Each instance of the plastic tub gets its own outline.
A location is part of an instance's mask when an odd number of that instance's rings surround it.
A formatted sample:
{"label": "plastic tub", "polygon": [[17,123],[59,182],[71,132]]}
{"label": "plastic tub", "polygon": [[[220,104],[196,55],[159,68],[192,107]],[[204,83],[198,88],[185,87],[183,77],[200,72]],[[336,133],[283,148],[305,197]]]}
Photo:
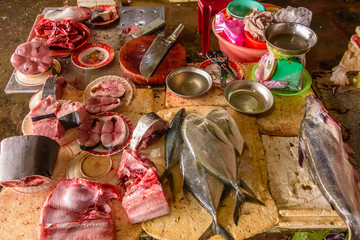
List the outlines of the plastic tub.
{"label": "plastic tub", "polygon": [[227,7],[226,10],[230,15],[237,18],[244,19],[244,17],[252,12],[250,8],[254,7],[258,10],[256,11],[264,11],[265,9],[264,5],[261,3],[257,1],[253,0],[237,0],[230,2]]}
{"label": "plastic tub", "polygon": [[265,49],[267,48],[266,43],[266,41],[260,41],[256,39],[254,39],[252,35],[247,31],[245,31],[245,35],[246,39],[245,46],[247,47],[259,49]]}
{"label": "plastic tub", "polygon": [[[214,20],[213,18],[212,24],[212,28],[213,32],[218,39],[219,40],[219,44],[220,50],[225,52],[228,56],[231,59],[237,61],[241,63],[248,62],[255,62],[259,61],[262,55],[264,54],[269,50],[265,49],[258,49],[239,46],[232,43],[228,41],[219,34],[214,31],[215,18]],[[281,7],[271,4],[262,3],[267,8],[277,8],[281,9]],[[221,12],[225,13],[226,15],[226,8],[220,11]]]}

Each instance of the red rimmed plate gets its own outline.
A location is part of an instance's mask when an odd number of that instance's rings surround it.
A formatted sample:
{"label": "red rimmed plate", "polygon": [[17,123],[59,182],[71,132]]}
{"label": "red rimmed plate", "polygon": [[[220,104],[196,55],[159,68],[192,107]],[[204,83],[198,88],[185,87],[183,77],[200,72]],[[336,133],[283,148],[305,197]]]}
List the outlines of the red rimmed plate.
{"label": "red rimmed plate", "polygon": [[[220,73],[218,65],[208,59],[206,60],[200,64],[199,68],[203,69],[210,74],[213,80],[213,85],[216,86],[220,87]],[[229,60],[228,64],[229,66],[233,71],[237,77],[237,79],[235,79],[229,74],[227,74],[227,84],[228,84],[236,80],[241,80],[244,76],[244,69],[242,65],[241,64],[231,60]]]}
{"label": "red rimmed plate", "polygon": [[129,119],[125,116],[119,113],[113,112],[103,112],[105,113],[101,113],[94,115],[94,116],[103,120],[104,122],[109,118],[113,116],[119,116],[123,119],[126,124],[127,128],[127,137],[124,143],[124,144],[114,151],[109,151],[104,148],[101,146],[98,147],[94,149],[87,151],[88,152],[93,155],[100,156],[107,156],[115,154],[120,152],[125,148],[126,148],[129,143],[133,133],[133,129],[132,124]]}
{"label": "red rimmed plate", "polygon": [[99,9],[108,10],[110,8],[115,8],[116,11],[114,15],[114,10],[113,12],[112,19],[108,21],[102,22],[94,22],[90,23],[89,21],[85,21],[89,24],[95,25],[98,26],[107,25],[113,22],[117,19],[119,18],[119,10],[116,6],[106,5],[100,5],[89,8],[92,10]]}
{"label": "red rimmed plate", "polygon": [[109,76],[104,76],[96,79],[89,83],[85,89],[84,92],[83,97],[83,101],[85,101],[90,98],[92,97],[90,93],[91,88],[95,86],[97,84],[104,81],[108,81],[113,80],[117,81],[123,85],[125,89],[125,96],[121,98],[123,105],[121,106],[125,106],[129,104],[135,94],[136,88],[133,82],[119,76],[113,75],[107,75]]}
{"label": "red rimmed plate", "polygon": [[80,68],[87,69],[94,69],[102,67],[106,65],[112,61],[114,57],[114,51],[112,47],[104,43],[96,42],[92,42],[94,43],[87,43],[82,47],[74,52],[73,53],[71,59],[73,63],[74,64]]}

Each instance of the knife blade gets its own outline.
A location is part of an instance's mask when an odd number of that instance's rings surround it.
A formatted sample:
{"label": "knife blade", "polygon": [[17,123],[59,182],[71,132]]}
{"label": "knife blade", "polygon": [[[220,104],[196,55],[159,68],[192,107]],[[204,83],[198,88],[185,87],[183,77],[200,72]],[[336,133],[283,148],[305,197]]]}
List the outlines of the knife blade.
{"label": "knife blade", "polygon": [[166,38],[161,37],[157,36],[148,49],[145,54],[140,63],[140,71],[143,76],[148,80],[153,73],[156,69],[168,51],[174,43],[181,32],[185,26],[181,23],[172,34]]}

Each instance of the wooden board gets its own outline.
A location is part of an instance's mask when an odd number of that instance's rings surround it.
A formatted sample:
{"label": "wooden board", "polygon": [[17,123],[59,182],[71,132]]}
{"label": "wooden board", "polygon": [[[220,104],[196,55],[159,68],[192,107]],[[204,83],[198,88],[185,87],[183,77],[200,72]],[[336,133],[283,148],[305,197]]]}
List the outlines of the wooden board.
{"label": "wooden board", "polygon": [[261,137],[266,154],[266,160],[268,172],[268,184],[270,192],[279,210],[280,220],[276,228],[289,229],[302,229],[300,228],[325,229],[346,228],[345,224],[335,211],[332,210],[329,204],[313,181],[305,163],[302,169],[298,163],[298,137],[283,137],[263,135]]}
{"label": "wooden board", "polygon": [[264,114],[257,116],[257,120],[259,127],[260,132],[263,134],[283,136],[297,136],[299,133],[300,125],[304,115],[304,111],[305,101],[306,96],[310,94],[314,94],[311,88],[302,94],[294,96],[287,97],[274,95],[274,104],[272,109]]}
{"label": "wooden board", "polygon": [[[236,121],[248,147],[244,154],[244,158],[240,167],[242,179],[252,188],[259,199],[264,202],[266,206],[262,206],[246,202],[241,214],[238,226],[235,226],[232,220],[232,214],[234,203],[235,193],[230,194],[221,204],[218,211],[219,221],[236,239],[242,239],[250,237],[267,229],[275,225],[278,221],[277,209],[268,191],[267,184],[267,175],[264,151],[260,139],[255,118],[241,114],[231,109],[227,109]],[[200,205],[195,199],[189,196],[189,201],[185,199],[182,193],[182,178],[178,167],[173,170],[175,186],[175,201],[171,203],[171,211],[168,215],[148,221],[143,223],[143,229],[150,235],[158,239],[198,239],[211,223],[211,217]],[[165,166],[164,157],[164,139],[160,139],[158,142],[146,150],[146,154],[153,160],[159,169],[160,173],[164,170]],[[208,106],[197,106],[193,107],[185,107],[187,113],[197,113],[204,116],[210,111],[217,107]],[[170,121],[174,115],[180,108],[174,108],[172,109],[165,109],[157,113],[166,121]],[[218,239],[220,236],[216,236],[211,239]]]}

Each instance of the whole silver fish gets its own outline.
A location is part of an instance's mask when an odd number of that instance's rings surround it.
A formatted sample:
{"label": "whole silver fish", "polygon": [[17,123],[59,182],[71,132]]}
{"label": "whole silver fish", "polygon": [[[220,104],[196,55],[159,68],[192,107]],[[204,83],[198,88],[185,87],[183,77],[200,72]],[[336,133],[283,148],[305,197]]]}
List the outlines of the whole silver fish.
{"label": "whole silver fish", "polygon": [[217,216],[217,208],[219,204],[221,196],[224,186],[224,184],[208,174],[207,175],[203,167],[198,168],[197,164],[195,159],[184,143],[180,154],[180,166],[183,177],[183,182],[184,196],[189,191],[194,197],[201,205],[212,217],[213,221],[209,228],[203,233],[200,239],[207,239],[213,235],[218,234],[229,240],[233,239],[231,235],[218,223]]}
{"label": "whole silver fish", "polygon": [[161,177],[159,181],[163,181],[164,177],[168,178],[172,197],[174,197],[173,190],[173,178],[171,173],[171,169],[173,168],[175,164],[179,162],[180,156],[180,149],[183,143],[181,132],[181,127],[186,114],[184,107],[176,113],[171,122],[170,126],[165,135],[165,158],[166,168]]}
{"label": "whole silver fish", "polygon": [[[231,142],[235,149],[237,159],[231,159],[233,158],[225,159],[226,161],[236,160],[236,168],[229,169],[234,178],[238,180],[238,184],[241,188],[249,193],[249,195],[246,195],[249,201],[251,197],[251,201],[264,205],[263,203],[257,200],[254,193],[243,180],[241,180],[238,174],[238,168],[244,147],[244,140],[237,126],[235,121],[229,113],[225,109],[221,108],[217,108],[209,112],[206,118],[210,120],[216,124],[224,133],[230,142]],[[239,217],[239,212],[241,211],[242,205],[245,202],[240,202],[239,199],[241,199],[240,196],[237,196],[233,215],[234,223],[237,224]],[[234,163],[225,162],[229,166],[235,165]]]}
{"label": "whole silver fish", "polygon": [[356,180],[357,172],[348,160],[348,154],[344,148],[344,144],[342,138],[340,126],[326,111],[320,101],[314,95],[309,95],[306,99],[305,114],[300,128],[299,145],[299,160],[300,166],[305,161],[308,167],[314,181],[317,185],[324,196],[334,209],[346,223],[349,231],[349,240],[360,240],[360,205],[357,193],[357,187]]}
{"label": "whole silver fish", "polygon": [[233,146],[224,133],[216,124],[211,121],[196,114],[192,113],[187,116],[182,126],[182,136],[186,145],[196,160],[197,164],[202,166],[212,175],[225,184],[230,185],[239,193],[239,200],[243,201],[246,197],[237,185],[236,174],[230,169],[236,169],[237,165],[235,151]]}
{"label": "whole silver fish", "polygon": [[170,125],[155,113],[151,112],[146,114],[139,120],[137,125],[135,129],[134,128],[133,136],[130,142],[130,150],[139,150],[146,147],[156,140],[158,139],[165,134],[169,126]]}

